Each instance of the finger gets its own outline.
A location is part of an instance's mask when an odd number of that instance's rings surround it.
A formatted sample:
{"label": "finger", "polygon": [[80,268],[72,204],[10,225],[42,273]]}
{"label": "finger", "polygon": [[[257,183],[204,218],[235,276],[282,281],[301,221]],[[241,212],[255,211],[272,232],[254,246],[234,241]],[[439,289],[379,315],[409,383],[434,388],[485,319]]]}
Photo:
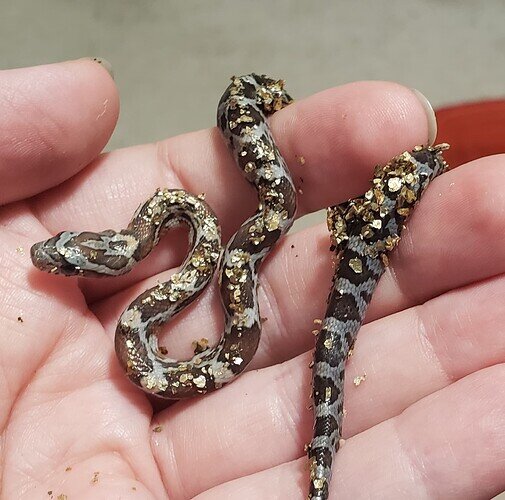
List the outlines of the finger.
{"label": "finger", "polygon": [[501,257],[505,252],[505,228],[503,216],[505,212],[505,192],[494,187],[502,185],[505,180],[505,155],[496,155],[477,160],[449,172],[436,180],[424,196],[402,236],[402,244],[394,253],[395,264],[382,282],[381,303],[372,309],[371,314],[377,318],[378,310],[383,315],[416,304],[449,290],[505,272],[505,262]]}
{"label": "finger", "polygon": [[[363,191],[374,165],[418,143],[426,142],[428,135],[428,120],[421,101],[411,90],[393,83],[379,82],[362,82],[325,91],[293,104],[272,117],[271,126],[280,148],[289,165],[295,183],[303,192],[299,198],[299,215],[313,211]],[[106,226],[124,227],[138,205],[150,196],[157,187],[182,187],[194,193],[205,192],[207,200],[220,218],[225,241],[242,221],[254,211],[256,196],[235,165],[217,128],[176,137],[154,145],[141,146],[113,153],[104,157],[63,186],[34,200],[33,208],[51,233],[66,229],[102,229]],[[136,281],[141,275],[137,274],[114,282],[102,281],[92,299]],[[181,256],[168,254],[164,269],[173,266]],[[152,275],[164,268],[150,266],[143,276]]]}
{"label": "finger", "polygon": [[[415,402],[474,372],[505,361],[505,345],[500,326],[505,319],[505,313],[500,305],[505,289],[505,279],[500,277],[435,298],[423,305],[371,323],[362,328],[355,347],[354,354],[348,363],[345,388],[345,408],[344,437],[353,436],[403,412]],[[306,354],[288,362],[249,374],[216,396],[182,409],[169,409],[157,418],[162,423],[170,423],[171,428],[166,437],[175,450],[180,449],[191,436],[198,445],[201,456],[200,468],[214,462],[230,460],[243,449],[249,449],[248,459],[237,464],[232,477],[239,477],[293,458],[290,446],[282,445],[286,455],[279,459],[277,449],[283,434],[296,435],[292,446],[298,447],[306,436],[297,434],[309,412],[304,412],[302,408],[309,405],[308,396],[310,370],[306,369],[312,356]],[[227,429],[226,450],[216,449],[213,435],[207,430],[217,429],[220,425]],[[205,428],[195,429],[195,421],[203,411],[209,416]],[[215,484],[231,479],[216,471]],[[278,427],[275,422],[281,418],[290,425]],[[179,471],[191,465],[178,461]],[[262,439],[254,433],[249,429],[261,429]],[[245,437],[242,416],[247,414]],[[263,457],[276,457],[279,461],[274,463]],[[219,411],[219,404],[228,409],[225,414]],[[240,405],[233,405],[231,401],[240,401]]]}
{"label": "finger", "polygon": [[[341,498],[457,498],[476,499],[491,498],[505,489],[505,482],[501,465],[505,455],[505,429],[502,423],[505,412],[505,400],[495,388],[505,381],[505,372],[502,364],[474,374],[420,402],[401,415],[348,440],[337,455],[330,492]],[[292,462],[218,486],[198,496],[198,500],[237,498],[234,493],[240,492],[240,498],[302,498],[306,493],[308,481],[308,465],[305,457]]]}
{"label": "finger", "polygon": [[[429,189],[408,224],[404,239],[392,256],[391,263],[374,296],[368,316],[369,321],[422,303],[445,292],[505,272],[505,261],[498,257],[505,253],[505,239],[501,214],[505,211],[505,193],[495,193],[492,199],[482,194],[489,190],[489,185],[501,185],[505,180],[505,171],[501,164],[505,158],[500,156],[463,166],[437,179]],[[314,340],[309,331],[314,330],[313,319],[324,316],[324,306],[333,272],[327,232],[323,226],[317,226],[289,236],[279,246],[263,268],[260,277],[259,300],[261,315],[265,319],[261,343],[252,366],[261,367],[281,362],[312,348]],[[191,354],[190,346],[192,341],[201,337],[201,317],[205,318],[206,328],[205,335],[213,343],[222,335],[222,309],[215,284],[197,304],[185,311],[165,328],[162,342],[171,354],[182,359]],[[142,291],[160,281],[168,279],[170,272],[157,275],[95,305],[94,310],[112,337],[119,314]],[[464,217],[460,217],[463,203],[466,208]]]}
{"label": "finger", "polygon": [[18,69],[0,71],[0,177],[2,184],[0,195],[1,204],[33,195],[58,184],[75,174],[97,156],[108,141],[116,122],[118,111],[118,97],[112,78],[102,65],[91,59],[81,59],[75,61]]}
{"label": "finger", "polygon": [[[308,442],[312,416],[308,409],[308,402],[310,371],[307,367],[309,356],[304,356],[305,369],[301,370],[300,360],[291,360],[283,365],[245,374],[225,390],[215,392],[199,400],[181,402],[159,413],[155,418],[154,424],[164,429],[152,437],[153,453],[160,466],[160,473],[166,482],[169,498],[192,498],[199,493],[218,484],[271,467],[300,456],[303,452],[304,443]],[[195,475],[194,470],[206,470],[206,475]],[[211,464],[223,464],[221,468]],[[192,426],[193,435],[188,432]]]}
{"label": "finger", "polygon": [[347,369],[346,391],[348,396],[345,404],[347,415],[344,431],[347,436],[352,436],[402,412],[417,401],[475,372],[505,361],[505,343],[501,326],[505,320],[505,311],[500,306],[505,288],[505,278],[501,276],[444,294],[429,301],[422,305],[408,309],[365,325],[361,331]]}
{"label": "finger", "polygon": [[[335,461],[331,491],[343,498],[367,498],[379,494],[379,498],[434,498],[489,498],[502,491],[505,486],[501,464],[505,455],[505,428],[501,424],[505,410],[505,400],[496,387],[505,381],[505,366],[498,365],[473,374],[420,401],[398,416],[346,440]],[[214,457],[206,456],[210,463],[227,464],[221,468],[211,468],[211,478],[190,476],[180,464],[185,455],[177,445],[171,444],[171,455],[177,463],[178,480],[188,485],[184,492],[173,489],[170,493],[176,498],[194,497],[207,485],[209,490],[198,499],[229,498],[232,491],[244,493],[244,498],[276,498],[277,492],[283,495],[278,498],[300,498],[305,494],[308,483],[308,466],[306,457],[297,460],[303,453],[298,436],[309,439],[310,423],[291,416],[304,411],[296,406],[288,415],[270,411],[271,424],[268,430],[251,419],[244,422],[242,443],[249,452],[231,455],[227,447],[237,436],[229,437],[223,443],[222,424],[219,428],[209,427],[219,445],[219,462],[211,462]],[[258,475],[245,473],[248,463],[255,459]],[[164,434],[154,437],[156,445],[167,451]],[[271,442],[272,427],[280,427],[275,440]],[[212,488],[227,478],[231,481],[235,477],[237,481]],[[162,469],[163,475],[173,471],[174,463],[168,463],[169,471]],[[234,405],[239,407],[245,396],[234,400]],[[192,463],[192,471],[199,470],[198,464]],[[274,462],[278,463],[279,467],[271,468]],[[222,473],[216,481],[217,471]],[[289,464],[284,463],[289,460],[296,461]],[[226,406],[227,412],[233,406]]]}

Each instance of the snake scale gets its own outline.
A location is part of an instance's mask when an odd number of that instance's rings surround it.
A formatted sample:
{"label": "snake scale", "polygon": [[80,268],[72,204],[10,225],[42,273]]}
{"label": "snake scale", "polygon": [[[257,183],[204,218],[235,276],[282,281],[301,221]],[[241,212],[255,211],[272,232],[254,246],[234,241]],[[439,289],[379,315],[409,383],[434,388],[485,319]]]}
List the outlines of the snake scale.
{"label": "snake scale", "polygon": [[[190,227],[190,251],[179,271],[168,280],[147,290],[133,300],[120,317],[115,333],[115,348],[120,363],[131,380],[145,391],[166,399],[182,399],[212,391],[235,379],[247,366],[257,350],[261,332],[261,322],[257,294],[259,266],[278,240],[292,225],[296,210],[296,191],[285,162],[275,144],[266,120],[269,115],[291,103],[293,99],[284,91],[284,81],[254,74],[233,78],[218,104],[217,123],[245,178],[257,189],[259,201],[257,212],[242,224],[222,251],[218,220],[201,196],[195,196],[182,189],[160,189],[138,209],[127,228],[121,231],[83,232],[64,231],[31,247],[31,259],[37,268],[54,274],[88,276],[117,276],[128,272],[151,252],[165,231],[183,222]],[[308,448],[310,467],[310,500],[328,499],[333,455],[338,450],[343,414],[344,367],[376,285],[387,264],[387,255],[398,243],[404,222],[430,181],[447,167],[440,153],[447,145],[419,148],[395,158],[385,166],[376,169],[371,189],[363,196],[328,209],[328,225],[337,262],[325,318],[317,338],[313,367],[313,394],[315,414],[314,437]],[[165,349],[158,345],[156,330],[194,300],[210,281],[218,265],[220,293],[225,317],[224,332],[218,344],[212,348],[197,342],[194,355],[190,360],[180,361],[169,358]]]}

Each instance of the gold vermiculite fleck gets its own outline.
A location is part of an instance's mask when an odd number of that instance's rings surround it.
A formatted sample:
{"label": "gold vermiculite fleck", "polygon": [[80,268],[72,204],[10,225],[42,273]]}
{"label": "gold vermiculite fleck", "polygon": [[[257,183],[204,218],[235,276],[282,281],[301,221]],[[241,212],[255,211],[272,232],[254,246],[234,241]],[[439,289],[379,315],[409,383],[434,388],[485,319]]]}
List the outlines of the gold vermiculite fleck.
{"label": "gold vermiculite fleck", "polygon": [[366,373],[363,373],[363,375],[358,376],[354,378],[353,382],[356,387],[357,387],[366,380],[367,376]]}
{"label": "gold vermiculite fleck", "polygon": [[362,263],[361,259],[357,258],[350,259],[349,264],[349,265],[354,272],[358,274],[362,272],[363,270]]}
{"label": "gold vermiculite fleck", "polygon": [[388,187],[391,192],[396,192],[400,190],[402,186],[402,182],[400,178],[396,177],[393,177],[388,180]]}
{"label": "gold vermiculite fleck", "polygon": [[332,391],[331,387],[326,387],[325,390],[325,401],[327,402],[331,399],[331,395]]}

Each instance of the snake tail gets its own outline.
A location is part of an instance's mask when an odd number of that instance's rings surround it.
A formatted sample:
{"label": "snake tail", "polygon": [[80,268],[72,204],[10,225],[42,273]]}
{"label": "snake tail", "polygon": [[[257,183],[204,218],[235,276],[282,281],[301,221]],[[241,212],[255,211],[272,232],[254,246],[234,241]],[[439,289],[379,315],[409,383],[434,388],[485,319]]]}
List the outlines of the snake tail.
{"label": "snake tail", "polygon": [[308,498],[312,500],[328,500],[333,458],[339,447],[342,431],[345,363],[352,349],[377,283],[388,265],[388,254],[397,246],[406,220],[430,182],[448,168],[441,152],[449,147],[442,144],[434,147],[417,147],[394,158],[387,164],[376,168],[370,189],[362,196],[328,209],[327,218],[336,265],[331,289],[328,297],[326,314],[317,337],[313,365],[313,379],[314,423],[313,438],[308,448],[310,471],[310,489]]}

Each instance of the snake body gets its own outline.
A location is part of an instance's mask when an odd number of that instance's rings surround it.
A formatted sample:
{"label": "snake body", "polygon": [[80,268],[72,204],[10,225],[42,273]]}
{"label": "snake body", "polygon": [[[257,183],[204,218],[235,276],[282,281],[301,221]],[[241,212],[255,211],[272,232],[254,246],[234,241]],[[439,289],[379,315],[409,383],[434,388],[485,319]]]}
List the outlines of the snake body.
{"label": "snake body", "polygon": [[315,415],[313,439],[308,448],[310,468],[310,485],[309,500],[324,500],[328,498],[333,456],[339,448],[344,411],[343,396],[345,365],[354,343],[376,286],[388,263],[388,254],[398,244],[405,221],[431,180],[443,172],[447,167],[440,151],[447,149],[446,143],[433,147],[419,147],[396,157],[384,166],[376,169],[372,182],[372,187],[361,197],[328,209],[328,225],[336,258],[336,268],[328,300],[326,314],[317,337],[314,354],[312,391]]}
{"label": "snake body", "polygon": [[296,209],[296,191],[283,159],[276,146],[266,120],[267,116],[289,104],[291,99],[284,89],[284,81],[253,74],[234,78],[220,100],[217,115],[217,123],[240,168],[248,181],[256,187],[260,203],[255,214],[242,224],[224,249],[219,270],[220,293],[225,315],[225,329],[220,341],[213,349],[199,343],[191,360],[180,361],[167,357],[165,349],[158,346],[156,328],[165,323],[197,297],[212,277],[220,256],[220,230],[215,215],[204,201],[183,190],[161,189],[138,210],[126,230],[78,233],[65,231],[48,240],[35,244],[31,251],[32,262],[40,269],[59,274],[90,276],[105,275],[114,276],[126,273],[150,253],[165,230],[180,222],[186,222],[191,228],[191,250],[181,269],[168,280],[144,292],[131,303],[120,317],[115,334],[115,346],[117,357],[130,379],[145,391],[167,399],[181,399],[212,391],[231,381],[244,370],[257,350],[261,331],[261,323],[257,294],[257,275],[260,264],[278,240],[292,225]]}

